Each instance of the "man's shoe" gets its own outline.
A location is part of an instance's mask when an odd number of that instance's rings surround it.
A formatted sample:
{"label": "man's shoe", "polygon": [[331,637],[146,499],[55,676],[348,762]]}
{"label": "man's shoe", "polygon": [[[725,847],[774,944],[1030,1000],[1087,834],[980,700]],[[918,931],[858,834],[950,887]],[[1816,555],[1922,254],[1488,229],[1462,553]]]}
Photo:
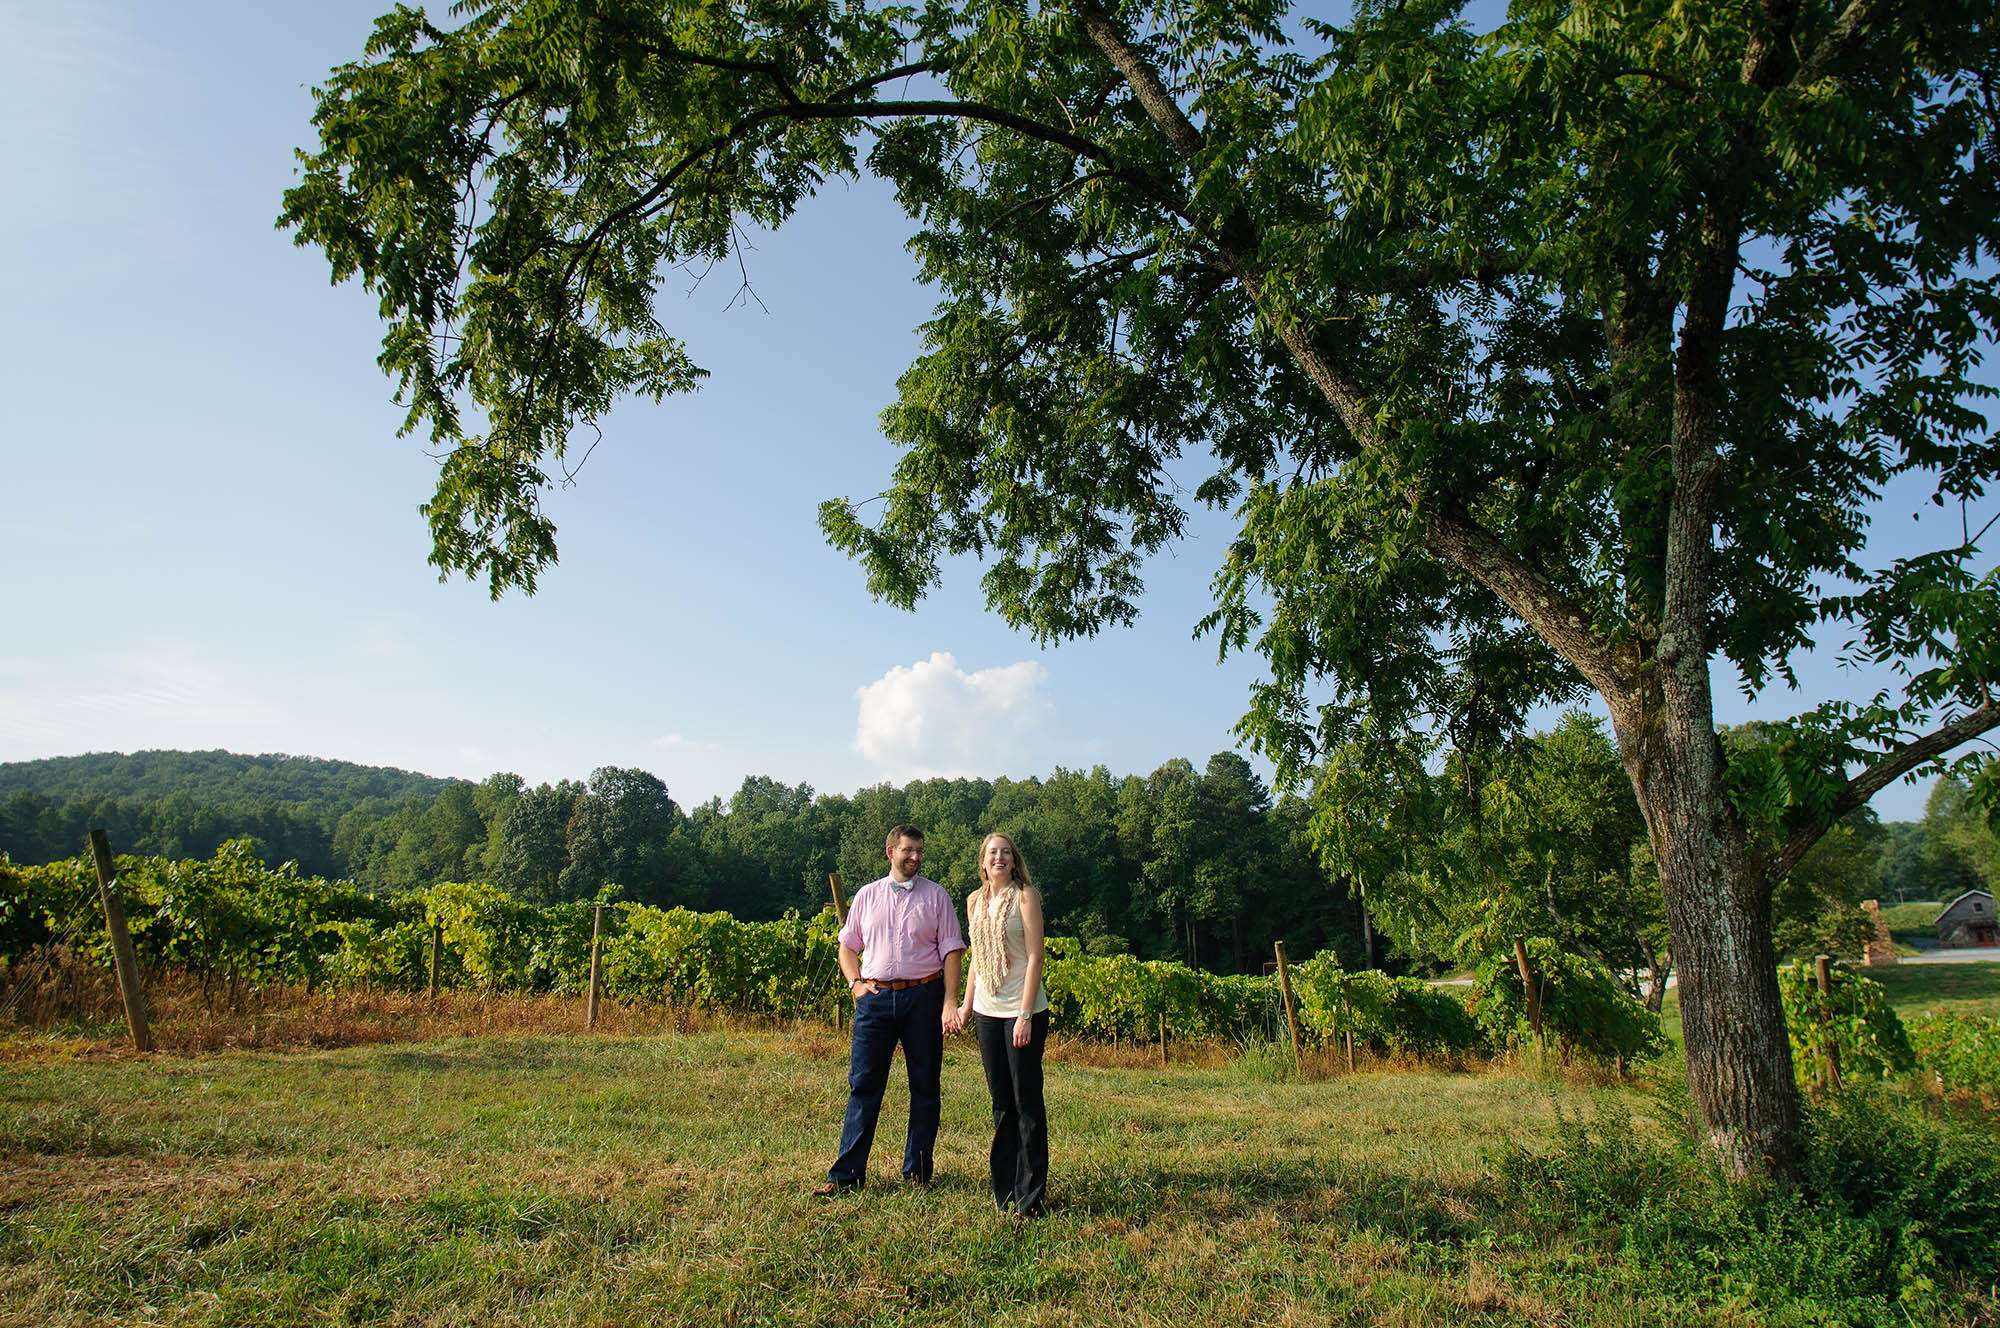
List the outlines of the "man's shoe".
{"label": "man's shoe", "polygon": [[841,1182],[828,1180],[810,1192],[812,1196],[822,1198],[831,1198],[860,1188],[860,1184],[856,1182]]}

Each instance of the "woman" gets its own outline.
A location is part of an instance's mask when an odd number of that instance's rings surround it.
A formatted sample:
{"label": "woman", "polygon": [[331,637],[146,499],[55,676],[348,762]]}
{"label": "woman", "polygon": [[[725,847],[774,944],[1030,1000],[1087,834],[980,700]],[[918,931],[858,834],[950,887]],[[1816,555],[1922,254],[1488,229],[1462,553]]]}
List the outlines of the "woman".
{"label": "woman", "polygon": [[1044,924],[1041,899],[1011,838],[998,833],[987,836],[980,853],[981,886],[967,901],[972,972],[958,1014],[959,1025],[976,1015],[978,1040],[993,1107],[995,1133],[990,1155],[992,1190],[1002,1212],[1011,1204],[1018,1219],[1039,1216],[1047,1183],[1047,1144],[1041,1057],[1049,1025],[1048,1002],[1044,981]]}

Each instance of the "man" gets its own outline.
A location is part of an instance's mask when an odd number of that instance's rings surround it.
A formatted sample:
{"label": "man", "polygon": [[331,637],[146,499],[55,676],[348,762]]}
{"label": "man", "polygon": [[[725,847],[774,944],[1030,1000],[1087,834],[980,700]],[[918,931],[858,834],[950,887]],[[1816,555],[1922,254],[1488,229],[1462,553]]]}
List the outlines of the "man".
{"label": "man", "polygon": [[895,1047],[901,1043],[911,1091],[903,1174],[907,1182],[926,1186],[932,1177],[932,1155],[940,1117],[940,1082],[944,1033],[954,1028],[965,945],[951,898],[939,884],[917,874],[923,860],[923,833],[911,825],[897,825],[885,841],[890,874],[857,890],[839,938],[839,963],[855,1002],[848,1100],[838,1155],[816,1195],[829,1196],[862,1186]]}

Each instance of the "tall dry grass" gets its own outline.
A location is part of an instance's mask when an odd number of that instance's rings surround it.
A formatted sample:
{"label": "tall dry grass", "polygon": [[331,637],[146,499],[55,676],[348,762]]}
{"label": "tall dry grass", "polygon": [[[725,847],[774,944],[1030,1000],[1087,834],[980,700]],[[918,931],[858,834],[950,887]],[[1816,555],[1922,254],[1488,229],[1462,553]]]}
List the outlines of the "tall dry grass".
{"label": "tall dry grass", "polygon": [[[447,990],[432,998],[421,992],[200,981],[183,972],[145,975],[143,987],[150,1030],[160,1051],[198,1055],[231,1049],[298,1050],[471,1036],[574,1033],[589,1027],[584,996],[499,994]],[[18,1058],[39,1042],[57,1042],[72,1052],[114,1054],[129,1045],[129,1031],[115,974],[65,950],[41,950],[0,971],[0,1030]],[[602,1000],[596,1030],[613,1035],[704,1032],[722,1027],[726,1020],[716,1012],[669,1004],[626,1005]]]}

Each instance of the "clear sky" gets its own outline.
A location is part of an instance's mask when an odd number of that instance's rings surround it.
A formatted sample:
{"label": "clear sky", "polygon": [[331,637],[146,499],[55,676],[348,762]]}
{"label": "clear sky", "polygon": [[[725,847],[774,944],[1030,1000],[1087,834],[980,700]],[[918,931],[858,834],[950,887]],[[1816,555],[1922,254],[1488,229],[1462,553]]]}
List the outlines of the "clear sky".
{"label": "clear sky", "polygon": [[[872,603],[860,569],[821,543],[814,517],[820,499],[877,492],[895,458],[875,427],[933,300],[914,282],[901,216],[881,188],[837,186],[745,257],[754,299],[733,269],[666,277],[664,318],[713,376],[699,394],[620,407],[575,486],[550,497],[562,557],[535,597],[489,601],[482,585],[437,582],[418,505],[431,494],[433,465],[418,440],[395,437],[400,415],[374,362],[380,330],[365,291],[329,285],[325,261],[271,225],[309,129],[311,84],[358,53],[383,0],[0,3],[0,171],[10,203],[0,211],[0,461],[0,761],[147,747],[297,753],[473,778],[506,769],[539,783],[618,764],[652,770],[685,807],[732,792],[749,773],[834,792],[927,774],[1030,775],[1102,762],[1121,775],[1228,748],[1257,665],[1191,638],[1228,525],[1205,515],[1188,541],[1152,563],[1141,625],[1043,652],[984,612],[975,567],[961,567],[913,614]],[[1826,663],[1806,670],[1804,698],[1769,696],[1752,709],[1721,689],[1725,723],[1874,690]],[[1875,801],[1885,820],[1920,817],[1924,790],[1897,785]]]}

